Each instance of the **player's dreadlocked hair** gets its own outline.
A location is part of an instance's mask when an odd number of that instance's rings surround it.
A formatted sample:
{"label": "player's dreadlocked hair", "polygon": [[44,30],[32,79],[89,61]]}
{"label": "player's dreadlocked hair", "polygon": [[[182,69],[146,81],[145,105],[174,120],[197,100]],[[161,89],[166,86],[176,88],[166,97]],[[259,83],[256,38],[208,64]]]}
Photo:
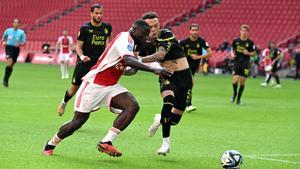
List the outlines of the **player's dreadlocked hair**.
{"label": "player's dreadlocked hair", "polygon": [[143,14],[142,17],[143,20],[150,19],[158,18],[158,14],[155,12],[147,12]]}

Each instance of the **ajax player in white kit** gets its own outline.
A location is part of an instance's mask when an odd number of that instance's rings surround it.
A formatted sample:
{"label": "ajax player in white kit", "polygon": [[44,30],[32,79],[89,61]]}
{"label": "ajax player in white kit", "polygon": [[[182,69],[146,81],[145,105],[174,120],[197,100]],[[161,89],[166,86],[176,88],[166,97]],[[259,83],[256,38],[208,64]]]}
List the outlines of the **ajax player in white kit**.
{"label": "ajax player in white kit", "polygon": [[118,83],[119,78],[123,75],[126,65],[136,69],[150,72],[162,76],[171,76],[171,73],[167,70],[163,68],[155,68],[144,64],[138,61],[136,57],[134,57],[133,50],[135,46],[145,42],[150,30],[149,24],[142,20],[137,20],[128,32],[122,32],[115,37],[109,44],[102,55],[100,57],[96,65],[94,65],[90,71],[83,77],[83,81],[76,95],[76,99],[74,105],[75,112],[72,120],[62,126],[59,130],[46,144],[43,151],[43,154],[48,155],[52,155],[55,147],[64,139],[80,128],[88,119],[91,112],[98,110],[102,106],[106,106],[113,112],[117,114],[117,116],[113,123],[113,125],[106,135],[97,145],[97,149],[101,152],[103,152],[111,156],[120,156],[123,154],[112,145],[112,142],[132,121],[139,110],[139,106],[133,95],[125,88]]}
{"label": "ajax player in white kit", "polygon": [[70,58],[72,53],[73,45],[73,38],[70,36],[68,36],[68,32],[67,30],[63,30],[63,35],[59,37],[58,41],[57,42],[56,47],[58,55],[58,63],[60,64],[61,76],[62,79],[68,79],[69,77],[69,70]]}

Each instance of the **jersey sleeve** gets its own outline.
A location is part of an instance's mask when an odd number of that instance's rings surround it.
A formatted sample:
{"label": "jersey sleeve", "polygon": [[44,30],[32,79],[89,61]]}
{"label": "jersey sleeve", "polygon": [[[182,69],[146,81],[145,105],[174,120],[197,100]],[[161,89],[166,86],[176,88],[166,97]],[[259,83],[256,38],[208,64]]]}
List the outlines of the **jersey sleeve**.
{"label": "jersey sleeve", "polygon": [[208,43],[208,42],[203,39],[202,39],[200,43],[201,43],[201,46],[205,49],[211,48],[210,47]]}
{"label": "jersey sleeve", "polygon": [[123,56],[128,55],[134,56],[133,49],[134,51],[134,43],[133,39],[129,36],[130,37],[126,36],[123,36],[121,37],[117,40],[115,45],[120,56],[123,58]]}
{"label": "jersey sleeve", "polygon": [[232,47],[235,51],[236,47],[236,39],[234,39],[232,43]]}
{"label": "jersey sleeve", "polygon": [[74,42],[73,41],[73,40],[74,39],[70,36],[69,38],[71,46]]}
{"label": "jersey sleeve", "polygon": [[112,27],[109,23],[107,27],[108,31],[107,36],[111,36],[112,32]]}
{"label": "jersey sleeve", "polygon": [[256,48],[255,44],[251,41],[251,44],[248,49],[249,52],[252,52],[256,50]]}
{"label": "jersey sleeve", "polygon": [[2,41],[6,41],[7,39],[8,34],[8,30],[4,30],[6,31],[3,33]]}
{"label": "jersey sleeve", "polygon": [[22,30],[21,41],[24,45],[26,42],[26,35],[24,31],[23,32]]}
{"label": "jersey sleeve", "polygon": [[158,46],[160,46],[164,48],[168,54],[168,51],[169,53],[171,47],[173,43],[172,41],[176,38],[175,37],[170,31],[168,31],[164,32],[160,33],[160,34],[157,39],[158,43]]}
{"label": "jersey sleeve", "polygon": [[81,41],[85,41],[87,34],[85,30],[85,27],[81,27],[79,32],[78,35],[77,40]]}

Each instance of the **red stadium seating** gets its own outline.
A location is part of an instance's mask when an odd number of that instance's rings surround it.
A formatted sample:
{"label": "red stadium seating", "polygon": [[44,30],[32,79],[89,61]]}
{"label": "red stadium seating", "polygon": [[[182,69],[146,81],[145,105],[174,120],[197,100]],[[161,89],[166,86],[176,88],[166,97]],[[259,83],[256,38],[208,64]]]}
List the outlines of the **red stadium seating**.
{"label": "red stadium seating", "polygon": [[213,47],[216,47],[225,40],[232,41],[233,38],[239,36],[239,26],[244,23],[249,24],[250,26],[250,36],[254,41],[254,42],[262,47],[265,47],[269,41],[279,42],[298,33],[300,28],[299,25],[300,21],[300,17],[299,13],[300,9],[300,1],[290,0],[263,0],[265,1],[255,0],[250,1],[244,0],[240,1],[234,0],[222,0],[221,5],[214,5],[213,8],[208,10],[204,13],[200,14],[179,26],[172,29],[179,39],[184,38],[188,32],[188,25],[191,23],[198,23],[201,28],[201,35],[207,39]]}

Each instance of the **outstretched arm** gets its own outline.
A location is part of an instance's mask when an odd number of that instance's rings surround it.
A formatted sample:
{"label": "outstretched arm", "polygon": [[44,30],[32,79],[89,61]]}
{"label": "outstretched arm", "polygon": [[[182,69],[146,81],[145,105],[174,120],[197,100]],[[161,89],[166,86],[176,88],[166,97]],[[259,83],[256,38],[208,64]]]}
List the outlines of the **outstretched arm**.
{"label": "outstretched arm", "polygon": [[155,68],[144,64],[140,62],[133,56],[126,55],[122,58],[124,58],[124,61],[126,65],[139,70],[151,72],[158,75],[165,76],[169,76],[169,78],[172,74],[169,70],[162,68]]}
{"label": "outstretched arm", "polygon": [[159,61],[163,60],[166,54],[166,51],[164,47],[160,46],[159,49],[159,51],[151,55],[150,55],[143,57],[140,58],[141,62],[146,63],[152,62]]}

